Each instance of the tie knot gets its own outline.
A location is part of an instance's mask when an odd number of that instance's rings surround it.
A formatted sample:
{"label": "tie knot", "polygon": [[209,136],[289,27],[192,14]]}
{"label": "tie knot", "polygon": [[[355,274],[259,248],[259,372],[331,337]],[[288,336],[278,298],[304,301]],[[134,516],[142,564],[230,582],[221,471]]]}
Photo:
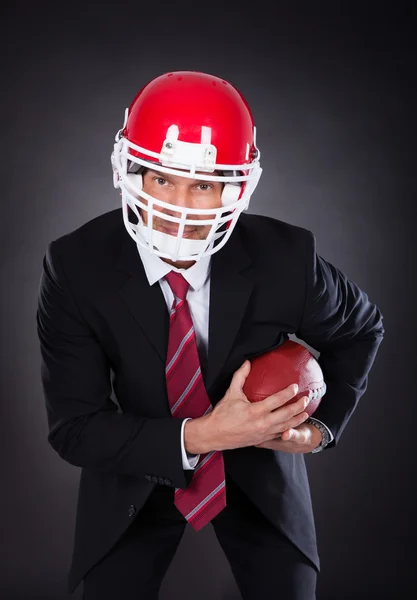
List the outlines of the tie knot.
{"label": "tie knot", "polygon": [[186,281],[182,274],[172,271],[170,271],[165,277],[169,284],[172,291],[175,296],[181,300],[185,300],[190,284]]}

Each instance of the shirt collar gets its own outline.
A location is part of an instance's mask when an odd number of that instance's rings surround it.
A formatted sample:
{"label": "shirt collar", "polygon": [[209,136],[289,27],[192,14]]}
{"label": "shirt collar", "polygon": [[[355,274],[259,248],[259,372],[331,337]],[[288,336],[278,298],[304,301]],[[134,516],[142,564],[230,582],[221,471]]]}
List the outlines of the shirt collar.
{"label": "shirt collar", "polygon": [[182,274],[194,291],[198,291],[204,284],[210,272],[211,260],[211,256],[206,256],[195,262],[192,266],[187,269],[179,269],[165,262],[162,258],[155,254],[150,253],[146,248],[137,243],[138,252],[142,261],[149,284],[151,286],[165,276],[172,270]]}

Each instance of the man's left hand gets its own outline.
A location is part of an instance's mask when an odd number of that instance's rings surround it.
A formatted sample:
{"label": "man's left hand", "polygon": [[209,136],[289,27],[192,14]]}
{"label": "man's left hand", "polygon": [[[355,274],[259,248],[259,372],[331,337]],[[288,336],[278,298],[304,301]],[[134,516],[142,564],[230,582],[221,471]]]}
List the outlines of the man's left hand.
{"label": "man's left hand", "polygon": [[301,425],[284,431],[280,436],[255,446],[258,448],[266,448],[289,453],[308,453],[315,449],[321,442],[322,438],[322,434],[318,428],[310,424],[302,423]]}

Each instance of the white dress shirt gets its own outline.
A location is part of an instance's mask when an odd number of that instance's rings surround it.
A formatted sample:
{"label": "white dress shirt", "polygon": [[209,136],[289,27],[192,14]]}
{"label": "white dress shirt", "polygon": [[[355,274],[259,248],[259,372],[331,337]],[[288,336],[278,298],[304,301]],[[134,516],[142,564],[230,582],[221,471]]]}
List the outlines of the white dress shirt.
{"label": "white dress shirt", "polygon": [[[204,257],[187,269],[179,269],[168,264],[158,256],[149,252],[137,243],[138,250],[150,285],[158,281],[164,295],[169,313],[174,300],[174,296],[169,284],[164,277],[172,270],[182,274],[186,281],[190,283],[187,299],[196,335],[196,340],[200,362],[206,364],[207,360],[209,315],[210,275],[211,256]],[[186,470],[194,469],[200,456],[186,453],[184,442],[184,425],[189,418],[185,418],[182,423],[181,434],[181,447],[183,467]]]}
{"label": "white dress shirt", "polygon": [[[172,270],[182,274],[190,286],[187,295],[187,299],[196,335],[196,341],[201,364],[207,364],[210,285],[210,276],[211,256],[204,257],[186,269],[179,269],[163,261],[159,256],[152,254],[146,249],[137,244],[138,251],[150,286],[158,281],[164,295],[169,314],[175,297],[165,277]],[[184,442],[184,425],[189,418],[185,418],[182,423],[181,434],[181,447],[183,467],[185,471],[194,469],[200,456],[186,453]],[[330,433],[331,442],[334,436],[327,427],[323,424]]]}

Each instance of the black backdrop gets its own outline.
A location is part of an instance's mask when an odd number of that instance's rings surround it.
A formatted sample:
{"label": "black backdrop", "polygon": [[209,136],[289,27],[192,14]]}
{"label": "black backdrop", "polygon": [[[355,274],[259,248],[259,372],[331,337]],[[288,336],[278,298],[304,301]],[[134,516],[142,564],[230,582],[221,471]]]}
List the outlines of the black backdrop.
{"label": "black backdrop", "polygon": [[[245,94],[254,112],[264,172],[248,212],[265,214],[309,228],[317,235],[318,251],[360,285],[384,313],[386,334],[370,377],[369,386],[336,450],[307,456],[322,564],[318,588],[318,600],[382,599],[396,600],[417,592],[415,557],[415,365],[415,237],[414,204],[416,200],[415,71],[415,3],[392,2],[389,8],[365,2],[279,3],[274,7],[262,2],[227,7],[225,3],[98,3],[73,1],[69,3],[13,2],[2,18],[3,69],[2,102],[3,188],[1,197],[1,441],[3,445],[0,494],[1,526],[0,597],[6,599],[64,599],[72,544],[79,470],[63,462],[46,443],[47,425],[40,380],[40,358],[35,326],[36,301],[42,258],[48,242],[118,205],[119,197],[113,188],[109,156],[126,108],[142,84],[165,71],[188,69],[205,71],[228,79]],[[235,600],[241,598],[225,558],[211,530],[198,535],[186,534],[164,582],[160,600],[173,598]],[[81,599],[81,587],[72,597]]]}

